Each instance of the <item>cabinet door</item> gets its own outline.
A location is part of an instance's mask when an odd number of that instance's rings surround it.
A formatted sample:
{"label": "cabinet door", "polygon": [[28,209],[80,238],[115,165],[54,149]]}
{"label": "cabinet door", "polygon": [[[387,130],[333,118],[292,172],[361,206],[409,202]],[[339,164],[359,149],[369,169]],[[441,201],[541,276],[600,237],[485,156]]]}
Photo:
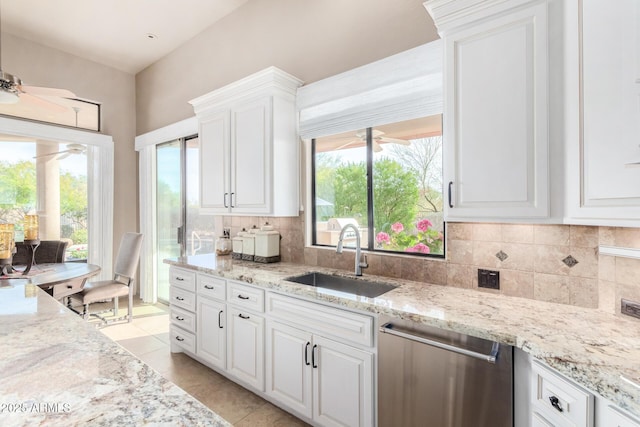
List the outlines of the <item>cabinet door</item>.
{"label": "cabinet door", "polygon": [[279,402],[300,414],[310,419],[312,415],[312,375],[311,360],[312,334],[277,322],[269,321],[267,325],[266,356],[266,393]]}
{"label": "cabinet door", "polygon": [[373,426],[373,354],[315,335],[312,350],[314,399],[313,404],[314,420],[325,426]]}
{"label": "cabinet door", "polygon": [[271,160],[272,151],[271,130],[271,97],[266,97],[258,100],[239,105],[232,109],[231,156],[231,201],[232,211],[236,213],[271,213],[271,185],[272,181]]}
{"label": "cabinet door", "polygon": [[201,118],[199,123],[200,155],[200,206],[212,213],[225,213],[229,211],[230,202],[229,143],[229,121],[230,117],[228,111],[224,111]]}
{"label": "cabinet door", "polygon": [[224,369],[226,368],[226,353],[225,304],[198,296],[197,299],[197,355],[206,361],[217,367]]}
{"label": "cabinet door", "polygon": [[605,0],[582,1],[583,13],[582,39],[583,77],[583,184],[582,205],[591,217],[629,219],[635,219],[638,224],[640,214],[640,133],[640,3],[636,0],[622,0],[612,3]]}
{"label": "cabinet door", "polygon": [[518,218],[543,218],[549,216],[548,159],[548,118],[547,105],[548,75],[547,16],[546,3],[542,3],[492,19],[445,36],[445,101],[444,122],[445,190],[451,193],[450,205],[444,206],[447,220]]}
{"label": "cabinet door", "polygon": [[235,377],[261,391],[264,391],[264,318],[243,310],[228,305],[227,310],[227,371]]}

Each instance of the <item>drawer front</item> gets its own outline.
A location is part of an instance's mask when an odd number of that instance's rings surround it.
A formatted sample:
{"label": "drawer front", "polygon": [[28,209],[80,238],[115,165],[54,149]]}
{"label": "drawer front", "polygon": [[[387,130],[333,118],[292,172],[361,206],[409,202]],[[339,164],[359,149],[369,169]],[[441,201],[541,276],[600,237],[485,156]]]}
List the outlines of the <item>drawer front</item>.
{"label": "drawer front", "polygon": [[83,289],[86,279],[76,279],[60,284],[56,285],[52,287],[53,297],[56,299],[61,299],[66,296],[72,295],[79,292]]}
{"label": "drawer front", "polygon": [[187,270],[178,268],[172,266],[170,269],[170,278],[169,280],[172,287],[174,286],[179,287],[183,289],[195,292],[196,277],[196,273],[192,271]]}
{"label": "drawer front", "polygon": [[172,324],[170,327],[170,336],[171,342],[177,345],[194,354],[195,354],[196,350],[196,338],[194,334],[186,331]]}
{"label": "drawer front", "polygon": [[532,392],[531,396],[533,408],[542,415],[549,422],[554,425],[566,426],[592,427],[594,423],[594,398],[592,394],[585,391],[557,375],[553,371],[535,361],[532,365]]}
{"label": "drawer front", "polygon": [[338,308],[330,307],[277,294],[267,293],[267,311],[271,316],[295,325],[304,325],[304,329],[325,336],[335,338],[343,342],[361,344],[369,347],[373,346],[373,331],[374,321],[373,317],[362,314],[350,312]]}
{"label": "drawer front", "polygon": [[640,422],[635,421],[620,412],[615,408],[611,406],[608,406],[606,412],[607,412],[606,416],[607,422],[609,422],[611,426],[620,427],[640,427]]}
{"label": "drawer front", "polygon": [[209,298],[213,298],[221,301],[225,301],[226,297],[226,280],[216,277],[203,274],[198,274],[197,279],[197,293],[200,295],[205,296]]}
{"label": "drawer front", "polygon": [[170,289],[170,302],[171,306],[175,305],[186,310],[193,312],[195,311],[196,303],[195,294],[180,288],[171,286]]}
{"label": "drawer front", "polygon": [[196,333],[196,318],[195,314],[189,311],[174,306],[170,306],[170,315],[171,323],[176,325],[189,332]]}
{"label": "drawer front", "polygon": [[237,282],[229,281],[227,283],[227,301],[237,306],[259,312],[264,312],[264,291],[261,289],[257,289]]}

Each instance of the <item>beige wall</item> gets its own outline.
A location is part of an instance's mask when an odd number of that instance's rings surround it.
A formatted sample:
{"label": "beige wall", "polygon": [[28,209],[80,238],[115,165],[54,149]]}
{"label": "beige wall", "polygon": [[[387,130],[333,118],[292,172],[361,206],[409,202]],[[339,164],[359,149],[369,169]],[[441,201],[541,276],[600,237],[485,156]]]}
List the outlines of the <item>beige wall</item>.
{"label": "beige wall", "polygon": [[167,56],[138,74],[136,80],[137,135],[141,134],[192,116],[193,110],[188,101],[269,66],[276,66],[309,83],[374,61],[428,42],[438,38],[433,22],[422,5],[422,0],[252,0]]}
{"label": "beige wall", "polygon": [[21,78],[25,84],[68,89],[75,93],[78,97],[102,102],[102,132],[113,137],[115,149],[114,216],[114,255],[117,250],[120,237],[125,231],[134,231],[138,229],[137,158],[134,148],[135,128],[135,80],[134,76],[27,40],[3,33],[2,38],[2,66],[4,70]]}

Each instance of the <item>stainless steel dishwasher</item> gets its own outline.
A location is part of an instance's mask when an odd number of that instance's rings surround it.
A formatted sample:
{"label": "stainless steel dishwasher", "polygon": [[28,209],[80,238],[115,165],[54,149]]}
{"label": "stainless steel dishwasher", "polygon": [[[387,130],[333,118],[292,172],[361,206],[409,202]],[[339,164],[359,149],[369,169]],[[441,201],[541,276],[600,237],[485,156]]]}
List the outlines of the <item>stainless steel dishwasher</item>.
{"label": "stainless steel dishwasher", "polygon": [[513,347],[408,321],[381,317],[379,330],[378,373],[378,427],[513,427]]}

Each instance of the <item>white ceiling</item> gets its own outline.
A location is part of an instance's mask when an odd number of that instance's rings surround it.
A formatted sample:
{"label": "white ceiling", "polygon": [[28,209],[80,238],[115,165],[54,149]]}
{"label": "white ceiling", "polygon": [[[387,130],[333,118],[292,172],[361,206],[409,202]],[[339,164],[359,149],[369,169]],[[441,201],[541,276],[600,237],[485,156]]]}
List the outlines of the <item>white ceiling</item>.
{"label": "white ceiling", "polygon": [[[172,51],[248,1],[243,0],[32,0],[0,0],[2,24],[2,31],[130,73],[135,74]],[[150,39],[147,34],[157,35],[157,39]]]}

